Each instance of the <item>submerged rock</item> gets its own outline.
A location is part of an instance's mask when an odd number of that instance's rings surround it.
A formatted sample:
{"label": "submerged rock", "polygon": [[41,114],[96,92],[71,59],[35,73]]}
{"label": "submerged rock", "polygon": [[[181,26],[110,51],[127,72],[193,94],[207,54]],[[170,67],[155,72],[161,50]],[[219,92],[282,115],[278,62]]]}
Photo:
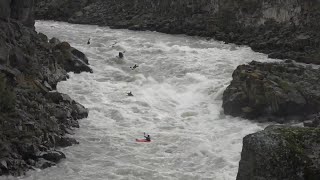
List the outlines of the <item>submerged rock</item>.
{"label": "submerged rock", "polygon": [[275,126],[268,126],[265,130],[252,134],[246,136],[243,140],[243,146],[237,179],[238,180],[315,180],[320,179],[320,132],[320,128],[305,128],[297,127]]}

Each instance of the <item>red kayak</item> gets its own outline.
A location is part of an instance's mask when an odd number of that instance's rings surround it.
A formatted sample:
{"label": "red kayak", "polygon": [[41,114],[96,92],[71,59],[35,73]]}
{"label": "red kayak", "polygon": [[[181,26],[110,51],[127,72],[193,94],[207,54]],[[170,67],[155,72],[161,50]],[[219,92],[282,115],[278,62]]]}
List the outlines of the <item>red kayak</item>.
{"label": "red kayak", "polygon": [[136,139],[136,142],[150,142],[152,141],[148,141],[145,139]]}

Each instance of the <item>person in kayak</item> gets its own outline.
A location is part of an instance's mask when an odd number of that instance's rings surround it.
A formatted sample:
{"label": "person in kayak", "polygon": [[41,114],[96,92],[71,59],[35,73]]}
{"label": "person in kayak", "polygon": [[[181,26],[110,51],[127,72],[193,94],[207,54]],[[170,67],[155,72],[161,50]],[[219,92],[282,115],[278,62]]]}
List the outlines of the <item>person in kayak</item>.
{"label": "person in kayak", "polygon": [[124,53],[123,55],[124,52],[119,52],[119,56],[118,56],[121,60],[124,56]]}
{"label": "person in kayak", "polygon": [[146,141],[151,141],[151,139],[150,135],[146,135],[146,133],[144,133],[144,138],[145,136]]}

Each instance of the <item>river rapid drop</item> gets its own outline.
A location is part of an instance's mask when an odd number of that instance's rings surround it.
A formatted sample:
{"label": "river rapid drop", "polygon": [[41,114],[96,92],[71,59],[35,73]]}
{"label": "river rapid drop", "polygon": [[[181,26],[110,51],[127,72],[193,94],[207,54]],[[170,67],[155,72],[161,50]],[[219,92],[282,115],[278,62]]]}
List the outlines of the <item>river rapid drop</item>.
{"label": "river rapid drop", "polygon": [[[86,25],[79,25],[49,21],[37,21],[36,30],[45,34],[50,38],[57,37],[62,41],[66,41],[86,54],[94,73],[70,74],[70,80],[58,83],[58,91],[65,93],[88,108],[90,112],[88,118],[80,120],[80,129],[76,129],[74,136],[81,144],[61,149],[68,157],[56,166],[43,170],[29,171],[26,176],[18,178],[28,180],[161,180],[235,180],[242,147],[242,138],[246,135],[263,129],[265,125],[256,123],[243,119],[224,115],[222,107],[222,95],[232,78],[232,72],[237,66],[254,60],[263,62],[275,60],[268,59],[266,55],[254,52],[248,47],[234,45],[198,37],[191,37],[183,35],[170,35],[147,31],[141,32],[125,30],[116,30],[105,27]],[[136,143],[135,138],[143,138],[143,132],[150,134],[152,139],[150,143]],[[119,52],[124,52],[124,58],[120,59],[116,57]],[[127,96],[127,92],[132,92],[133,96]],[[134,64],[139,66],[132,71]],[[89,37],[91,42],[87,44]]]}

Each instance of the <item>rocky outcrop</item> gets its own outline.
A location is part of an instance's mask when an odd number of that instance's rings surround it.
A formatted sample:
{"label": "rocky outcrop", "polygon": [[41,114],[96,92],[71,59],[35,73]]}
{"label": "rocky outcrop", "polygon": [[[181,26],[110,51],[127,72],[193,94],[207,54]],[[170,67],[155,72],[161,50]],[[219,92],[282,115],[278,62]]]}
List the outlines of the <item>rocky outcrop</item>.
{"label": "rocky outcrop", "polygon": [[298,120],[306,120],[310,116],[319,112],[320,110],[320,100],[319,83],[320,71],[311,67],[305,67],[301,65],[297,65],[291,62],[283,63],[261,63],[253,61],[247,65],[239,65],[232,75],[233,79],[230,84],[224,92],[223,97],[223,106],[225,114],[263,121],[275,121],[282,123],[293,119]]}
{"label": "rocky outcrop", "polygon": [[260,132],[248,135],[243,140],[243,147],[241,155],[241,160],[239,164],[239,169],[237,177],[237,180],[315,180],[320,179],[320,163],[319,159],[320,149],[320,144],[319,140],[320,136],[320,128],[303,128],[295,127],[271,126]]}
{"label": "rocky outcrop", "polygon": [[58,82],[68,78],[67,72],[72,71],[78,73],[84,71],[93,72],[88,65],[88,60],[84,54],[72,47],[66,42],[60,42],[56,39],[51,39],[49,44],[47,37],[43,34],[35,32],[34,28],[33,7],[33,0],[26,0],[22,1],[14,0],[2,0],[0,3],[0,108],[0,175],[22,175],[26,170],[36,168],[45,168],[56,164],[60,159],[65,158],[65,154],[55,149],[58,147],[66,147],[78,142],[72,138],[65,136],[75,128],[80,127],[77,120],[88,116],[88,110],[68,96],[54,91]]}
{"label": "rocky outcrop", "polygon": [[293,59],[302,62],[320,64],[320,21],[320,1],[256,0],[243,1],[231,0],[200,0],[196,1],[192,0],[120,0],[116,1],[112,0],[80,0],[76,1],[60,0],[37,0],[36,17],[40,19],[48,19],[61,20],[76,23],[106,25],[116,28],[126,28],[134,30],[149,30],[177,34],[184,34],[211,37],[228,42],[248,45],[257,51],[269,54],[270,58]]}

